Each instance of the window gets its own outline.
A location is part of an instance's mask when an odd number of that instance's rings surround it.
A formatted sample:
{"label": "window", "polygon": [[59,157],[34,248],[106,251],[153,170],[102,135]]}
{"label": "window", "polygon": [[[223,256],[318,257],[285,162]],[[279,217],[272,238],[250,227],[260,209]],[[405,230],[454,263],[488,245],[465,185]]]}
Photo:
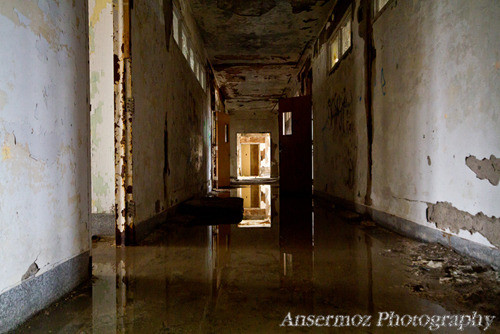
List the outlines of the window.
{"label": "window", "polygon": [[189,53],[187,37],[185,31],[185,30],[182,26],[182,52],[185,58],[188,59],[189,57]]}
{"label": "window", "polygon": [[203,69],[201,72],[200,79],[200,83],[203,89],[205,89],[206,85],[205,76],[205,72]]}
{"label": "window", "polygon": [[194,51],[191,47],[189,48],[190,52],[189,63],[192,70],[194,73],[195,67]]}
{"label": "window", "polygon": [[206,82],[204,65],[197,56],[195,51],[192,46],[193,45],[188,35],[188,31],[185,26],[182,22],[182,18],[178,11],[174,7],[173,11],[172,28],[172,33],[176,42],[179,46],[186,60],[194,75],[200,84],[204,91],[206,87]]}
{"label": "window", "polygon": [[228,143],[229,141],[229,133],[228,124],[225,124],[224,135],[225,135],[224,140],[225,143]]}
{"label": "window", "polygon": [[374,5],[375,14],[379,13],[387,4],[390,1],[388,0],[375,0],[375,7]]}
{"label": "window", "polygon": [[172,31],[173,37],[176,43],[179,45],[179,22],[178,17],[175,10],[173,11],[172,26]]}
{"label": "window", "polygon": [[338,62],[339,58],[339,36],[337,35],[333,40],[330,46],[331,50],[330,49],[331,55],[331,61],[330,68],[334,68],[332,67]]}
{"label": "window", "polygon": [[283,135],[292,135],[292,112],[283,112],[282,116],[283,130]]}
{"label": "window", "polygon": [[348,19],[343,26],[341,30],[342,32],[342,55],[345,54],[350,47],[351,45],[351,21],[352,20]]}
{"label": "window", "polygon": [[338,28],[332,35],[330,43],[329,52],[329,69],[331,69],[336,65],[352,46],[352,41],[351,37],[352,31],[352,17],[351,12],[349,9],[341,21]]}

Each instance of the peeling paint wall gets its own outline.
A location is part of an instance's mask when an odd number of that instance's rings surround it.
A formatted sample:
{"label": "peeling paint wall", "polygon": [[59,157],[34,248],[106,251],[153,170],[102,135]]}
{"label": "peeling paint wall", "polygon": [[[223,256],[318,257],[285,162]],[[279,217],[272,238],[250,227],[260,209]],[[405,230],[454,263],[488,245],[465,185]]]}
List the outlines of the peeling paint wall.
{"label": "peeling paint wall", "polygon": [[[374,208],[423,225],[436,228],[435,221],[427,221],[427,203],[449,202],[456,209],[474,216],[480,212],[492,219],[500,216],[500,188],[485,180],[481,180],[466,164],[466,157],[475,156],[479,159],[500,155],[500,81],[499,77],[500,21],[500,4],[496,1],[444,1],[392,1],[373,24],[373,36],[376,53],[373,69],[373,105],[374,138],[373,145],[373,178],[372,199]],[[326,44],[321,49],[318,56],[313,59],[313,90],[315,161],[315,189],[362,204],[367,182],[367,128],[365,118],[364,40],[359,37],[359,0],[353,11],[353,49],[332,74],[328,74]],[[465,238],[487,245],[500,246],[495,237],[481,234],[486,228],[471,229],[467,222],[457,219],[451,231]],[[444,230],[443,225],[436,227]]]}
{"label": "peeling paint wall", "polygon": [[0,138],[0,294],[20,283],[23,277],[39,276],[63,262],[89,251],[90,172],[89,101],[89,82],[87,24],[87,5],[85,1],[18,1],[0,1],[0,39],[3,43],[0,52]]}
{"label": "peeling paint wall", "polygon": [[90,87],[91,109],[91,151],[92,189],[92,213],[113,213],[115,201],[114,194],[114,104],[113,77],[113,11],[112,0],[89,0],[89,36],[90,58]]}
{"label": "peeling paint wall", "polygon": [[278,119],[277,112],[266,112],[262,111],[258,112],[250,112],[246,111],[235,111],[230,113],[230,124],[229,128],[230,136],[230,177],[236,179],[238,176],[237,133],[270,133],[271,137],[271,161],[270,163],[271,177],[279,177],[279,146],[278,148],[279,138]]}
{"label": "peeling paint wall", "polygon": [[[209,91],[202,88],[172,36],[166,38],[163,5],[169,1],[147,0],[135,0],[132,12],[132,60],[133,93],[135,100],[135,113],[133,122],[134,172],[134,185],[133,192],[136,205],[136,222],[141,222],[193,196],[205,193],[209,186],[210,133],[211,128]],[[191,16],[188,2],[181,1],[177,6],[189,31],[193,49],[202,57],[205,53],[194,22]]]}

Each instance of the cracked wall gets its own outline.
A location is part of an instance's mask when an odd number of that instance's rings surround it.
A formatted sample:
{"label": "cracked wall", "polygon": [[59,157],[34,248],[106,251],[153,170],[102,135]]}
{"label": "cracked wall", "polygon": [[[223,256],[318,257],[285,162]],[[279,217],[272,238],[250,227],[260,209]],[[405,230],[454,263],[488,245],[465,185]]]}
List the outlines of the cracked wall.
{"label": "cracked wall", "polygon": [[[472,1],[390,1],[387,8],[373,22],[373,37],[376,54],[372,71],[373,159],[372,208],[436,229],[436,223],[426,221],[427,203],[448,202],[460,211],[474,216],[480,212],[489,217],[500,217],[500,190],[490,182],[496,183],[496,171],[492,159],[480,160],[486,157],[499,156],[500,103],[499,56],[496,50],[500,49],[500,6],[498,2],[488,0]],[[359,4],[356,0],[353,23],[353,49],[332,74],[328,74],[325,45],[321,46],[318,56],[313,59],[313,94],[315,157],[315,189],[362,204],[366,173],[366,125],[364,121],[365,108],[364,104],[363,41],[358,38]],[[479,227],[489,225],[488,220],[478,224],[478,231],[475,235],[463,232],[470,229],[465,221],[457,220],[451,223],[460,236],[488,245],[494,244],[495,236],[489,229]],[[336,112],[329,107],[329,100],[335,101],[337,96],[351,101],[351,110],[344,108],[345,120],[352,111],[353,131],[342,136],[342,127],[345,123],[335,119]],[[349,184],[349,172],[354,164],[354,185]],[[334,127],[323,135],[330,124]],[[344,106],[349,104],[338,103],[333,105]]]}
{"label": "cracked wall", "polygon": [[112,0],[89,0],[89,36],[90,70],[91,128],[91,165],[92,177],[91,181],[92,191],[92,213],[114,213],[115,196],[115,184],[114,175],[115,171],[114,160],[114,116],[113,63],[113,11]]}
{"label": "cracked wall", "polygon": [[0,37],[2,41],[0,71],[0,176],[0,294],[31,277],[40,275],[60,264],[89,250],[90,170],[88,39],[87,6],[85,1],[0,1]]}
{"label": "cracked wall", "polygon": [[[133,150],[134,182],[133,193],[136,206],[136,222],[140,223],[191,197],[205,193],[209,187],[210,177],[209,163],[210,155],[210,98],[208,88],[204,91],[172,36],[165,36],[165,19],[163,4],[168,2],[148,0],[135,0],[132,12],[132,86],[135,103],[135,113],[133,123]],[[188,29],[193,48],[202,60],[206,59],[203,45],[197,31],[197,26],[190,14],[189,1],[175,2]]]}

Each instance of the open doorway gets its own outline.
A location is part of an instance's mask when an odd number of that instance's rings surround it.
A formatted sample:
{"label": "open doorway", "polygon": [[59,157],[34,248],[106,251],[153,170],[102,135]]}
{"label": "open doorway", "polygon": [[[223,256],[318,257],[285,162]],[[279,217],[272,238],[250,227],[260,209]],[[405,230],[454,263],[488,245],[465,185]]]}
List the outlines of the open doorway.
{"label": "open doorway", "polygon": [[237,150],[238,172],[238,179],[249,179],[270,178],[271,172],[271,137],[270,133],[237,133]]}

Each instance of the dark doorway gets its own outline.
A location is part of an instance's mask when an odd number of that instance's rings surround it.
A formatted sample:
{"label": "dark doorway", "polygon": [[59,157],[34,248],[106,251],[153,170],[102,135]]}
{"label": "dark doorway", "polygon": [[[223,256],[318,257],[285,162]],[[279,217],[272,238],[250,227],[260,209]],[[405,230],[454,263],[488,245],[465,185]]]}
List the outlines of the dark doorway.
{"label": "dark doorway", "polygon": [[299,195],[311,195],[312,191],[312,142],[311,119],[311,96],[292,97],[291,98],[281,99],[279,103],[279,134],[280,144],[280,192]]}

